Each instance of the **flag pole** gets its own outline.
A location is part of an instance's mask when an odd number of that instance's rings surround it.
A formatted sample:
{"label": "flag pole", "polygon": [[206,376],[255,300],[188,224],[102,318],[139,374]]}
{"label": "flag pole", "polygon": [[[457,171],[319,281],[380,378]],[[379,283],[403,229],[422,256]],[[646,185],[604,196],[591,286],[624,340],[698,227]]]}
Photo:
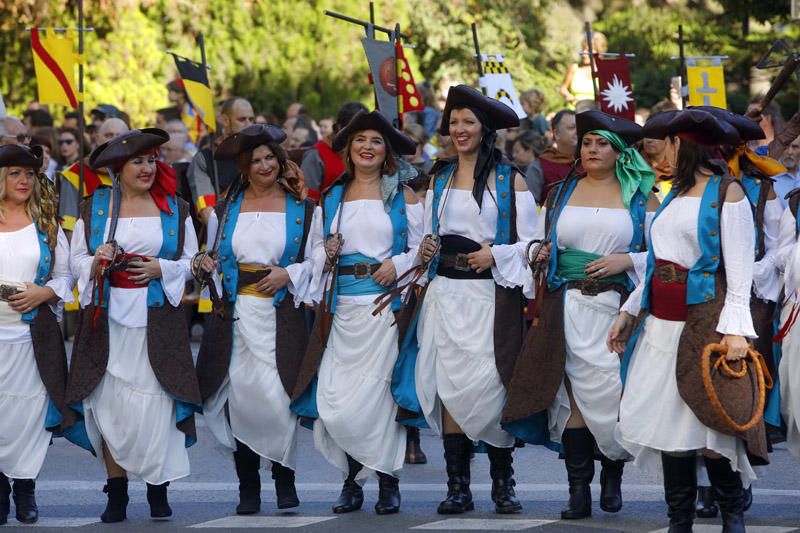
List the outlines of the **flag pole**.
{"label": "flag pole", "polygon": [[597,81],[597,74],[594,56],[592,38],[592,34],[591,23],[587,21],[585,24],[585,33],[590,62],[590,67],[592,78],[593,89],[596,103],[599,104],[599,91]]}
{"label": "flag pole", "polygon": [[679,91],[682,104],[682,108],[686,109],[686,104],[683,87],[686,74],[686,61],[684,47],[684,40],[682,24],[678,24],[679,59],[678,76],[680,80],[680,84]]}
{"label": "flag pole", "polygon": [[[210,142],[211,164],[210,168],[209,168],[214,186],[216,196],[219,197],[220,193],[219,179],[218,176],[217,165],[215,157],[215,145],[216,131],[214,132],[210,132]],[[200,49],[202,68],[207,71],[207,60],[203,34],[202,33],[197,36],[196,42]],[[199,113],[199,110],[195,109],[195,113]],[[214,109],[209,111],[214,112]],[[210,79],[209,81],[209,88],[210,86]]]}
{"label": "flag pole", "polygon": [[[84,172],[85,129],[84,98],[84,33],[83,29],[84,25],[83,0],[78,0],[78,35],[79,39],[78,46],[78,54],[81,59],[79,63],[78,89],[79,97],[78,102],[79,156],[79,179],[77,200],[79,213],[84,191]],[[115,209],[119,209],[119,206],[114,206]]]}
{"label": "flag pole", "polygon": [[397,50],[399,46],[402,46],[400,35],[400,24],[396,22],[394,35],[395,45],[394,49],[395,53],[395,77],[397,94],[396,98],[398,111],[396,129],[403,130],[403,98],[401,88],[401,83],[403,82],[400,75],[400,65],[398,61]]}
{"label": "flag pole", "polygon": [[[475,54],[479,79],[483,77],[482,64],[477,31],[477,25],[474,21],[471,25],[473,40],[475,50]],[[485,96],[486,94],[486,90],[484,87],[480,87]]]}

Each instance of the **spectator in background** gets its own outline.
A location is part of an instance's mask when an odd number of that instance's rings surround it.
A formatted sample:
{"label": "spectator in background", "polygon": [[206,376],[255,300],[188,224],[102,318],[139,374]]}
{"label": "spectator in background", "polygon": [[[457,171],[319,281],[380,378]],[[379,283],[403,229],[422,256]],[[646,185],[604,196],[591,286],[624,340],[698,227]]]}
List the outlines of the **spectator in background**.
{"label": "spectator in background", "polygon": [[416,113],[416,122],[424,127],[426,138],[431,138],[435,136],[437,132],[437,125],[441,115],[433,89],[428,82],[417,83],[418,93],[424,106],[423,110]]}
{"label": "spectator in background", "polygon": [[55,183],[55,176],[57,164],[55,160],[52,156],[53,146],[53,141],[54,133],[52,129],[48,131],[44,129],[40,129],[38,133],[32,136],[30,144],[32,148],[36,146],[41,146],[43,150],[43,164],[41,170],[41,172],[45,174],[51,182]]}
{"label": "spectator in background", "polygon": [[58,158],[59,164],[58,169],[59,171],[73,164],[78,160],[80,152],[79,135],[79,131],[71,128],[61,128],[58,132]]}
{"label": "spectator in background", "polygon": [[[156,114],[155,127],[166,130],[167,124],[172,121],[176,120],[182,123],[181,116],[180,112],[176,108],[172,107],[165,108],[157,109]],[[187,129],[188,132],[188,126]]]}
{"label": "spectator in background", "polygon": [[30,136],[23,122],[18,118],[11,116],[7,116],[3,117],[0,117],[0,146],[11,144],[28,144],[30,141]]}
{"label": "spectator in background", "polygon": [[190,163],[191,157],[186,148],[186,144],[182,138],[170,136],[170,140],[160,146],[160,154],[163,161],[169,165],[173,165],[177,163]]}
{"label": "spectator in background", "polygon": [[41,108],[39,109],[30,109],[23,112],[23,121],[28,131],[31,135],[35,134],[41,128],[52,128],[54,124],[53,117],[46,109]]}
{"label": "spectator in background", "polygon": [[294,126],[288,140],[289,139],[288,148],[300,148],[313,146],[318,140],[316,133],[309,118],[303,115],[301,115],[295,118]]}
{"label": "spectator in background", "polygon": [[[584,37],[582,41],[582,51],[580,55],[580,64],[576,63],[570,64],[568,68],[561,86],[558,91],[564,99],[569,109],[577,110],[576,106],[583,101],[595,102],[594,83],[591,70],[591,59],[588,53],[589,49],[588,42]],[[592,32],[592,52],[597,53],[603,53],[607,51],[607,40],[605,35],[599,32]]]}
{"label": "spectator in background", "polygon": [[575,117],[575,111],[564,109],[555,114],[551,121],[551,128],[553,132],[554,143],[543,152],[539,158],[528,166],[525,176],[525,180],[537,203],[542,205],[550,189],[557,183],[565,178],[575,162],[576,157],[577,137]]}
{"label": "spectator in background", "polygon": [[117,136],[130,130],[127,124],[121,118],[107,118],[98,129],[97,134],[98,143],[102,144],[111,140]]}
{"label": "spectator in background", "polygon": [[334,128],[335,121],[335,117],[330,116],[321,119],[318,124],[319,125],[320,135],[323,139],[332,137]]}
{"label": "spectator in background", "polygon": [[94,129],[91,134],[91,147],[95,147],[103,143],[98,141],[97,134],[102,123],[109,118],[119,118],[124,120],[127,126],[130,123],[127,115],[122,113],[117,107],[110,104],[100,104],[97,108],[90,110],[91,122],[94,127]]}
{"label": "spectator in background", "polygon": [[779,161],[786,167],[787,172],[773,176],[773,188],[784,209],[787,207],[788,202],[785,197],[787,193],[800,185],[800,178],[798,171],[800,167],[800,137],[796,137],[787,147]]}
{"label": "spectator in background", "polygon": [[536,88],[532,88],[525,91],[520,94],[520,101],[523,109],[527,116],[520,121],[520,128],[523,130],[529,130],[543,136],[550,130],[550,126],[546,118],[542,112],[546,101],[543,92]]}
{"label": "spectator in background", "polygon": [[278,118],[273,114],[269,112],[261,112],[255,116],[254,123],[256,124],[271,125],[280,126],[280,122]]}
{"label": "spectator in background", "polygon": [[[644,137],[642,141],[642,145],[640,151],[645,160],[652,169],[656,175],[656,180],[655,187],[658,191],[656,195],[659,201],[663,201],[671,187],[671,180],[673,171],[665,155],[666,147],[666,143],[665,139],[656,139]],[[651,109],[648,121],[660,113],[676,109],[675,105],[669,99],[665,99],[654,105]]]}
{"label": "spectator in background", "polygon": [[178,112],[178,118],[186,125],[189,136],[189,140],[193,143],[197,143],[206,131],[205,125],[199,115],[190,104],[188,94],[182,79],[176,79],[166,84],[168,92],[168,98]]}
{"label": "spectator in background", "polygon": [[531,130],[527,130],[521,132],[512,143],[511,156],[512,161],[524,175],[528,167],[547,149],[547,140],[543,135]]}
{"label": "spectator in background", "polygon": [[[767,147],[773,140],[777,132],[782,132],[786,125],[777,102],[773,101],[761,112],[761,119],[759,123],[766,136],[764,139],[753,141],[751,147],[758,155],[767,155]],[[760,104],[763,99],[763,94],[752,98],[749,103],[747,113],[751,113]]]}
{"label": "spectator in background", "polygon": [[184,122],[178,119],[174,119],[167,122],[165,129],[170,135],[171,139],[176,140],[183,143],[183,147],[190,159],[197,151],[197,147],[190,141],[189,131]]}
{"label": "spectator in background", "polygon": [[416,143],[416,150],[414,154],[404,155],[403,159],[415,166],[418,171],[427,175],[434,164],[429,155],[425,153],[423,149],[427,142],[424,128],[420,124],[411,123],[404,127],[403,132]]}
{"label": "spectator in background", "polygon": [[307,115],[308,113],[302,103],[298,102],[293,102],[287,107],[286,114],[286,119],[295,118],[302,115]]}
{"label": "spectator in background", "polygon": [[79,129],[80,115],[77,111],[70,111],[65,114],[62,123],[61,128],[72,128],[77,130]]}

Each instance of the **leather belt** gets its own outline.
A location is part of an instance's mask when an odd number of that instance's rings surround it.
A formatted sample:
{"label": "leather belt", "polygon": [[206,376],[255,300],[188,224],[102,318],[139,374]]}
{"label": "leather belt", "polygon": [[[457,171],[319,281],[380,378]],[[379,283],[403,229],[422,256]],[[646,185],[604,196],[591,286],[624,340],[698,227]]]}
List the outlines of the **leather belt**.
{"label": "leather belt", "polygon": [[602,293],[610,291],[615,291],[623,295],[627,292],[627,288],[617,282],[598,280],[599,279],[585,278],[587,279],[577,280],[567,282],[567,289],[579,289],[582,295],[591,296],[596,296]]}
{"label": "leather belt", "polygon": [[340,266],[338,268],[338,275],[351,275],[358,279],[365,279],[369,277],[380,268],[381,264],[379,263],[372,263],[360,262],[352,265]]}
{"label": "leather belt", "polygon": [[460,253],[452,254],[440,253],[439,264],[442,268],[455,270],[461,272],[471,272],[474,270],[469,266],[468,254]]}
{"label": "leather belt", "polygon": [[654,275],[663,283],[675,283],[686,284],[688,277],[688,271],[677,268],[673,262],[655,266]]}

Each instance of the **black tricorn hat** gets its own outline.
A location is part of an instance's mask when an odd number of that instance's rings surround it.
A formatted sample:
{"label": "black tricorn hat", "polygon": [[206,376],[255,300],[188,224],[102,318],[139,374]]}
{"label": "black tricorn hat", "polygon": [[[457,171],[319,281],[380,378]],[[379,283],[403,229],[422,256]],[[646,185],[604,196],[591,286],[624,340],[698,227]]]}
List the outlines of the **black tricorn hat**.
{"label": "black tricorn hat", "polygon": [[390,122],[378,111],[366,112],[361,111],[353,117],[349,123],[336,134],[333,143],[333,151],[340,152],[346,148],[349,137],[356,132],[368,130],[375,130],[381,133],[397,154],[404,155],[410,155],[416,153],[416,143],[407,136],[392,126]]}
{"label": "black tricorn hat", "polygon": [[32,168],[38,172],[43,164],[43,149],[40,145],[32,148],[22,145],[12,144],[0,147],[0,167],[5,167],[16,166],[28,168]]}
{"label": "black tricorn hat", "polygon": [[738,131],[741,141],[744,142],[755,140],[766,139],[765,133],[758,123],[741,115],[739,115],[728,110],[712,106],[696,106],[688,108],[705,111],[726,122],[732,126]]}
{"label": "black tricorn hat", "polygon": [[681,134],[687,139],[700,144],[709,145],[739,145],[740,137],[738,131],[726,121],[717,118],[709,112],[696,109],[675,110],[662,112],[650,118],[644,127],[644,138],[664,139],[668,136]]}
{"label": "black tricorn hat", "polygon": [[215,159],[231,159],[244,152],[269,143],[281,143],[286,139],[287,135],[282,129],[272,125],[254,124],[243,129],[237,133],[231,135],[224,140],[215,151]]}
{"label": "black tricorn hat", "polygon": [[133,130],[126,132],[99,146],[93,150],[89,157],[89,164],[95,170],[111,166],[119,162],[124,162],[138,155],[149,151],[169,141],[170,137],[166,131],[156,128],[145,128],[140,130]]}
{"label": "black tricorn hat", "polygon": [[519,117],[510,106],[486,96],[481,92],[469,86],[463,84],[450,87],[441,120],[439,132],[442,135],[449,135],[449,125],[451,110],[467,107],[477,109],[484,115],[480,118],[485,119],[484,126],[491,130],[496,130],[516,127],[520,125]]}
{"label": "black tricorn hat", "polygon": [[581,140],[586,133],[597,130],[607,130],[617,134],[629,145],[630,145],[642,139],[642,127],[632,121],[596,110],[589,110],[576,114],[576,125],[578,140],[578,146],[580,146]]}

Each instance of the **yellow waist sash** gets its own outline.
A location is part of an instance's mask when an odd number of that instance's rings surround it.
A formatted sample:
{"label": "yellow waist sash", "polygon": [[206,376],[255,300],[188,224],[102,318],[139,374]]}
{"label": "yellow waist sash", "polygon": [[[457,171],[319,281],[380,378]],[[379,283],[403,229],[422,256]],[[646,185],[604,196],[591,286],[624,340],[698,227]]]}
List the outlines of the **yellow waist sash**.
{"label": "yellow waist sash", "polygon": [[[256,289],[258,283],[271,268],[262,265],[238,263],[239,277],[239,282],[237,290],[237,294],[242,295],[253,296],[261,298],[272,298],[274,295],[262,292]],[[251,282],[252,279],[256,281]]]}

